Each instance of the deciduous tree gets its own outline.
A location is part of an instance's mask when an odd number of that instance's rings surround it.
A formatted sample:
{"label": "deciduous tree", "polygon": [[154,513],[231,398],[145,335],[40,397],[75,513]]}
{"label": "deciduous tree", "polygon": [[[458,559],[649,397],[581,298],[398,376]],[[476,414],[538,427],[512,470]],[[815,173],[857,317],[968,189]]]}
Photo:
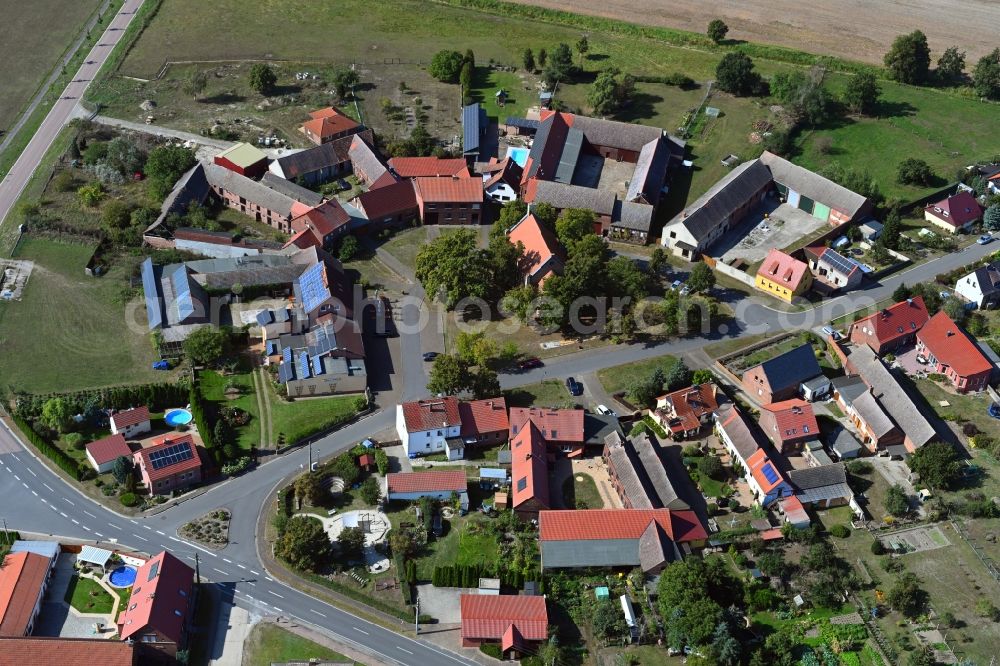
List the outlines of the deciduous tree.
{"label": "deciduous tree", "polygon": [[587,236],[594,235],[595,214],[592,210],[570,208],[563,211],[556,220],[555,229],[558,239],[571,255],[577,242]]}
{"label": "deciduous tree", "polygon": [[226,351],[228,340],[228,332],[218,327],[210,325],[201,327],[192,332],[184,342],[184,351],[189,360],[194,364],[207,365],[217,362]]}
{"label": "deciduous tree", "polygon": [[465,59],[459,51],[449,50],[441,50],[434,55],[429,66],[429,72],[432,76],[440,81],[448,83],[453,83],[457,82]]}
{"label": "deciduous tree", "polygon": [[995,100],[1000,99],[1000,47],[978,60],[972,74],[974,87],[977,95],[984,98]]}
{"label": "deciduous tree", "polygon": [[907,461],[910,469],[919,474],[922,481],[932,488],[949,489],[961,478],[961,468],[956,452],[950,444],[943,442],[933,442],[917,449]]}
{"label": "deciduous tree", "polygon": [[882,92],[875,74],[869,71],[863,71],[856,74],[849,80],[844,92],[844,102],[852,112],[867,115],[871,115],[877,107],[879,97]]}
{"label": "deciduous tree", "polygon": [[612,66],[603,70],[598,74],[588,95],[588,102],[593,108],[595,115],[612,115],[628,105],[635,91],[635,79],[627,73],[623,74],[617,67]]}
{"label": "deciduous tree", "polygon": [[927,162],[921,159],[912,157],[902,160],[899,164],[897,170],[897,181],[902,184],[922,186],[930,186],[933,182],[934,178],[934,174]]}
{"label": "deciduous tree", "polygon": [[423,246],[416,258],[416,275],[423,285],[429,297],[441,297],[448,308],[452,309],[462,299],[468,297],[486,298],[490,293],[490,279],[491,273],[486,253],[477,247],[477,234],[470,230],[461,230],[445,235]]}
{"label": "deciduous tree", "polygon": [[723,20],[719,19],[714,19],[708,24],[707,31],[707,35],[715,44],[719,44],[724,41],[729,30],[729,28]]}
{"label": "deciduous tree", "polygon": [[315,518],[303,516],[293,516],[287,523],[282,535],[275,544],[275,554],[296,568],[307,571],[316,571],[328,559],[330,550],[330,542],[321,522]]}
{"label": "deciduous tree", "polygon": [[754,64],[750,57],[741,52],[732,52],[724,54],[716,69],[716,81],[719,88],[733,94],[742,96],[754,94],[759,89],[761,81],[760,76],[754,69]]}
{"label": "deciduous tree", "polygon": [[716,280],[715,274],[709,266],[703,262],[698,262],[692,269],[687,284],[693,292],[705,292],[709,291],[714,287]]}
{"label": "deciduous tree", "polygon": [[889,51],[884,57],[884,63],[888,69],[892,78],[903,83],[914,84],[924,83],[928,78],[930,62],[930,51],[925,34],[919,30],[908,34],[898,36],[894,41]]}
{"label": "deciduous tree", "polygon": [[965,66],[966,52],[960,51],[957,47],[953,46],[946,49],[939,58],[937,62],[936,73],[939,79],[945,82],[955,82],[960,81],[963,77]]}
{"label": "deciduous tree", "polygon": [[270,65],[263,63],[256,63],[251,66],[248,77],[248,84],[251,89],[258,93],[266,96],[272,94],[277,81],[277,76],[274,70]]}

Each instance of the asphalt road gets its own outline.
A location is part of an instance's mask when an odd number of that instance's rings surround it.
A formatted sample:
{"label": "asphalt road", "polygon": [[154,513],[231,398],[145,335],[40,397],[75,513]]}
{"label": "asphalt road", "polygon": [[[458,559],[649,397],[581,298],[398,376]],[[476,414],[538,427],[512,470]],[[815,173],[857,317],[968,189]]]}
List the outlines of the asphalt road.
{"label": "asphalt road", "polygon": [[112,18],[97,44],[93,47],[74,77],[54,104],[33,137],[0,185],[0,224],[6,218],[55,139],[64,126],[74,117],[78,103],[124,33],[135,13],[143,5],[143,0],[127,0],[120,12]]}

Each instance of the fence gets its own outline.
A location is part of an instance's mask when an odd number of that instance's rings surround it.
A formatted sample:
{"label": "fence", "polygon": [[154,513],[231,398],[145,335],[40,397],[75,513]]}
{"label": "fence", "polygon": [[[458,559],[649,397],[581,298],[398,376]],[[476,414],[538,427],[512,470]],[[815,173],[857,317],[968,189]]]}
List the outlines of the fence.
{"label": "fence", "polygon": [[755,278],[744,271],[709,257],[704,257],[703,261],[715,270],[725,275],[743,283],[753,288],[756,288]]}
{"label": "fence", "polygon": [[969,537],[964,528],[954,521],[950,521],[956,533],[963,541],[971,547],[980,561],[994,580],[1000,583],[1000,568],[998,568],[994,561],[974,540]]}

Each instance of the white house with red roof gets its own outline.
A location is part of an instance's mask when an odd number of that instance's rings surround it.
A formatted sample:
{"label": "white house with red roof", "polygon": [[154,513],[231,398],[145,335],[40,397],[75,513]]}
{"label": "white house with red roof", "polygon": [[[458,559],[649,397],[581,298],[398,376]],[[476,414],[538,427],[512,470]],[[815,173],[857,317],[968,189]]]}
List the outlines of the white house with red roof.
{"label": "white house with red roof", "polygon": [[121,457],[132,458],[132,453],[123,434],[119,433],[86,444],[85,453],[88,461],[99,474],[111,471],[117,458]]}
{"label": "white house with red roof", "polygon": [[450,500],[453,494],[458,494],[463,511],[468,509],[468,480],[464,470],[445,470],[441,471],[429,471],[390,473],[385,476],[384,496],[390,501],[411,501],[426,497],[441,500]]}
{"label": "white house with red roof", "polygon": [[194,570],[169,552],[163,551],[139,567],[129,600],[117,619],[119,637],[124,641],[134,641],[144,652],[144,664],[150,661],[175,658],[178,651],[186,648],[190,615],[193,605]]}
{"label": "white house with red roof", "polygon": [[545,596],[461,594],[460,598],[462,647],[476,647],[486,644],[499,643],[504,659],[515,659],[534,653],[539,643],[548,640],[548,619]]}
{"label": "white house with red roof", "polygon": [[148,407],[143,406],[111,414],[110,422],[110,426],[112,434],[121,434],[126,438],[131,438],[142,433],[150,432],[151,428],[150,417],[150,413]]}
{"label": "white house with red roof", "polygon": [[139,450],[133,456],[143,483],[151,494],[165,494],[175,490],[183,489],[200,482],[202,478],[202,463],[195,443],[191,434],[168,435],[161,438],[151,447]]}
{"label": "white house with red roof", "polygon": [[974,343],[943,310],[932,317],[917,334],[917,353],[925,358],[933,372],[945,375],[958,392],[981,391],[986,389],[994,369],[993,365]]}
{"label": "white house with red roof", "polygon": [[508,428],[507,406],[504,398],[493,398],[471,401],[462,401],[453,396],[406,402],[397,406],[396,429],[405,452],[411,458],[444,451],[450,460],[463,459],[465,445],[488,445],[505,441]]}
{"label": "white house with red roof", "polygon": [[982,219],[983,209],[969,191],[962,191],[941,201],[928,205],[924,210],[924,220],[949,233],[956,233],[967,230],[975,223]]}
{"label": "white house with red roof", "polygon": [[693,510],[655,509],[593,509],[585,510],[539,511],[539,539],[542,569],[571,568],[630,568],[639,566],[647,573],[659,573],[669,562],[678,560],[692,549],[704,545],[708,534]]}

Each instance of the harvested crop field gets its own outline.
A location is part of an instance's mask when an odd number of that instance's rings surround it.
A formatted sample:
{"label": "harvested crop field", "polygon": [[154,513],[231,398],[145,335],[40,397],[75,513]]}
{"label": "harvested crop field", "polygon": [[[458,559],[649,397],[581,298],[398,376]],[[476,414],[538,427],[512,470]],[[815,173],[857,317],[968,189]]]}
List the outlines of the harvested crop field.
{"label": "harvested crop field", "polygon": [[817,0],[805,3],[788,0],[720,0],[714,3],[686,0],[608,0],[596,4],[586,0],[511,0],[516,3],[583,13],[642,24],[675,28],[702,33],[711,19],[722,18],[730,27],[728,38],[774,44],[807,51],[880,64],[888,45],[896,35],[920,29],[927,35],[934,60],[948,46],[957,46],[968,53],[967,60],[970,64],[996,47],[994,31],[984,30],[983,26],[1000,25],[1000,3],[990,0]]}

